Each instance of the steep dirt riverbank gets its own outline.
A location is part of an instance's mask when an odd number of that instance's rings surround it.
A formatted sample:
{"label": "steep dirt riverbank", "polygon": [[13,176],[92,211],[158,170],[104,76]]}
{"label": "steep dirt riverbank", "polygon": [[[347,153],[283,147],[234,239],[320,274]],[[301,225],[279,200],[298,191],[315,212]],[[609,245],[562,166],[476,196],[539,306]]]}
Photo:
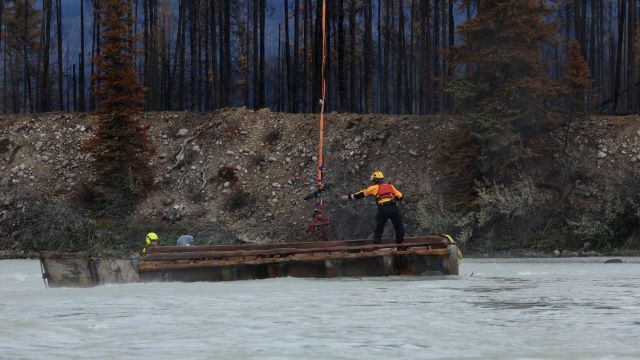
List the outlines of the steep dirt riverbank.
{"label": "steep dirt riverbank", "polygon": [[[317,116],[312,114],[281,114],[265,110],[228,109],[210,113],[165,112],[141,114],[142,121],[148,125],[151,138],[157,149],[152,162],[157,187],[137,210],[138,218],[128,236],[139,236],[148,230],[164,231],[163,243],[172,243],[176,234],[187,232],[194,234],[199,243],[291,241],[304,239],[304,232],[312,214],[314,200],[303,200],[313,189],[317,136]],[[326,179],[330,189],[327,194],[326,207],[333,224],[333,235],[340,239],[370,236],[375,205],[368,201],[340,203],[336,196],[365,187],[371,171],[379,169],[406,194],[404,209],[409,235],[430,231],[427,210],[436,199],[432,190],[438,176],[433,169],[432,155],[442,136],[451,136],[451,119],[446,116],[405,116],[338,114],[328,115]],[[94,116],[71,113],[48,113],[36,115],[0,115],[0,247],[9,250],[24,247],[24,234],[30,225],[29,219],[36,221],[59,216],[42,212],[59,210],[69,222],[87,216],[87,212],[77,213],[87,205],[87,190],[82,186],[93,178],[91,158],[82,148],[97,127]],[[566,155],[561,155],[562,129],[538,139],[545,151],[537,169],[525,169],[525,173],[536,180],[536,186],[548,196],[557,198],[574,209],[575,219],[600,210],[603,202],[632,175],[637,177],[640,169],[640,123],[636,116],[622,117],[586,116],[572,128],[572,141]],[[582,174],[568,186],[556,187],[550,179],[567,158]]]}

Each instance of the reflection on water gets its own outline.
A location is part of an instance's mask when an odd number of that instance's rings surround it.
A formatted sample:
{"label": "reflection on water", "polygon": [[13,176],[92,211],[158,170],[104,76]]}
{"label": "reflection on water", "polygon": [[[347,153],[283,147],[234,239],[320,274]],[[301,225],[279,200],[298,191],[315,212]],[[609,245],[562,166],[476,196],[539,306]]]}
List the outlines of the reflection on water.
{"label": "reflection on water", "polygon": [[418,359],[640,359],[640,289],[640,260],[627,258],[623,264],[603,264],[604,259],[496,260],[465,260],[460,277],[417,278],[413,277],[326,279],[277,279],[215,283],[158,283],[115,285],[86,289],[44,289],[36,261],[0,261],[0,359],[136,358],[243,359],[384,359],[395,358]]}

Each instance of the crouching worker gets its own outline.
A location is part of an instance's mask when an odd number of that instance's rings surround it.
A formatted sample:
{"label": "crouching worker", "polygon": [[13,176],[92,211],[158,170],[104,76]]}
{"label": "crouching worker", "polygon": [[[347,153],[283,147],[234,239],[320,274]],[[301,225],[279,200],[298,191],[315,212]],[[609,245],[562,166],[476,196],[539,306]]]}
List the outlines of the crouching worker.
{"label": "crouching worker", "polygon": [[158,242],[159,238],[157,234],[152,232],[151,232],[146,235],[145,243],[145,247],[144,247],[142,252],[145,253],[146,253],[147,248],[151,246],[158,246]]}
{"label": "crouching worker", "polygon": [[189,235],[182,235],[177,239],[176,246],[183,247],[192,246],[193,244],[194,239],[193,236]]}
{"label": "crouching worker", "polygon": [[341,200],[350,200],[359,199],[371,196],[376,198],[377,206],[376,225],[374,233],[374,243],[379,245],[384,229],[384,227],[388,219],[393,223],[397,244],[401,244],[404,240],[404,228],[402,218],[397,203],[403,199],[403,194],[392,185],[384,181],[384,174],[380,171],[376,171],[371,176],[372,185],[358,192],[348,195],[342,195]]}

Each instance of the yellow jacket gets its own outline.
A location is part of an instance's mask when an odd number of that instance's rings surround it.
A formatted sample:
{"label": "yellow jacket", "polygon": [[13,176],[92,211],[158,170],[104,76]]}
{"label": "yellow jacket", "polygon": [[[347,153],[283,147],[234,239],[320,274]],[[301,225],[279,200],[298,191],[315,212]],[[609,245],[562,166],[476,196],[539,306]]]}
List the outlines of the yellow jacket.
{"label": "yellow jacket", "polygon": [[371,196],[375,196],[377,204],[381,205],[388,202],[397,200],[399,201],[403,199],[403,194],[391,184],[385,183],[375,184],[368,187],[353,194],[349,195],[350,199],[359,199]]}

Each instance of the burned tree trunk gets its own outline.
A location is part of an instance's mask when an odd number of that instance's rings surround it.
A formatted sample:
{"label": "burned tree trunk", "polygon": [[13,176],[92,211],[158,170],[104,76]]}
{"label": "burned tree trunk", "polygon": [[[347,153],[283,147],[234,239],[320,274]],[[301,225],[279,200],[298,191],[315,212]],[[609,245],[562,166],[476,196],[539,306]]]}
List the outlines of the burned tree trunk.
{"label": "burned tree trunk", "polygon": [[62,9],[61,0],[57,0],[56,12],[57,30],[57,45],[58,79],[58,109],[62,111],[64,110],[64,89],[63,79],[64,77],[63,70],[62,43]]}

